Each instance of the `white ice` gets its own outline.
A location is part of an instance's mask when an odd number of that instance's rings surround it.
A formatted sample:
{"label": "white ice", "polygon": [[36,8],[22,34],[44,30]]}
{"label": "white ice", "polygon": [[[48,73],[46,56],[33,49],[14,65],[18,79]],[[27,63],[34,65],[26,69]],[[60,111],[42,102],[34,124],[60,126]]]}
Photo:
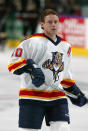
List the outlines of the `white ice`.
{"label": "white ice", "polygon": [[[7,67],[8,63],[8,58],[10,54],[9,50],[7,53],[7,51],[5,52],[0,52],[0,131],[18,131],[18,100],[19,86],[20,82],[19,81],[19,77],[15,76],[16,75],[11,75],[8,71]],[[88,75],[88,57],[81,57],[73,56],[72,62],[73,76],[76,81],[77,84],[82,90],[86,95],[87,97],[88,95]],[[86,105],[83,107],[79,107],[72,105],[70,101],[69,102],[69,106],[71,121],[70,128],[71,126],[71,131],[88,131],[88,105]],[[48,126],[47,128],[44,122],[43,123],[41,131],[49,131]]]}

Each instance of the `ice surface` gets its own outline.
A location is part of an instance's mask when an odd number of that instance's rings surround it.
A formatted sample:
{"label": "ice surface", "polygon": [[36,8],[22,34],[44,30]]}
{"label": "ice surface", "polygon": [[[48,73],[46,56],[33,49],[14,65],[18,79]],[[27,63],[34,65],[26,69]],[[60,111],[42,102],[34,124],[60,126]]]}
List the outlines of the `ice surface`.
{"label": "ice surface", "polygon": [[[7,69],[8,62],[8,58],[10,53],[8,52],[0,52],[0,131],[18,131],[18,102],[19,84],[20,84],[19,77],[10,74]],[[78,57],[74,56],[72,60],[73,60],[72,62],[73,76],[79,86],[86,94],[87,97],[88,95],[88,62],[88,58],[84,57]],[[71,129],[71,131],[88,131],[88,105],[85,106],[81,108],[79,107],[77,107],[71,104],[70,100],[69,103],[69,107],[71,119],[71,125],[70,123]],[[44,122],[43,123],[41,131],[49,131],[49,130],[48,126],[47,128]]]}

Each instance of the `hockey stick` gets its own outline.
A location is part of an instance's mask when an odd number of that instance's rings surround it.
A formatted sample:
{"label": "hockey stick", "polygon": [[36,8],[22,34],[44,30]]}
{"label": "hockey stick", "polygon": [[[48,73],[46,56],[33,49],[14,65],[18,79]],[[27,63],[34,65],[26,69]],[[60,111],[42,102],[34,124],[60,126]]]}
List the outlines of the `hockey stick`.
{"label": "hockey stick", "polygon": [[[62,92],[66,94],[66,95],[75,99],[79,98],[75,95],[69,92],[64,90],[65,89],[62,89],[59,87],[55,85],[51,84],[47,84],[47,82],[44,83],[45,86],[49,86],[55,89],[57,89]],[[31,74],[32,80],[34,78],[33,74],[32,76]]]}
{"label": "hockey stick", "polygon": [[[52,89],[57,89],[57,90],[62,92],[66,94],[66,96],[76,99],[79,97],[75,95],[59,87],[55,85],[51,84],[47,84],[47,82],[45,82],[44,85],[47,86],[54,88]],[[33,77],[35,76],[31,75],[32,78],[35,78]],[[87,101],[86,103],[88,103],[88,98]]]}
{"label": "hockey stick", "polygon": [[[49,86],[53,88],[57,89],[62,92],[66,94],[68,96],[72,98],[77,99],[79,97],[75,95],[67,91],[66,91],[63,89],[57,86],[52,84],[53,85],[49,85],[45,82],[44,84],[47,86]],[[88,99],[87,97],[87,102],[86,102],[88,105]]]}
{"label": "hockey stick", "polygon": [[59,87],[52,84],[51,86],[51,84],[49,85],[45,82],[44,84],[47,86],[49,86],[53,88],[57,89],[62,92],[66,94],[68,96],[76,99],[79,98],[75,95],[69,92],[64,90],[65,89],[62,89]]}

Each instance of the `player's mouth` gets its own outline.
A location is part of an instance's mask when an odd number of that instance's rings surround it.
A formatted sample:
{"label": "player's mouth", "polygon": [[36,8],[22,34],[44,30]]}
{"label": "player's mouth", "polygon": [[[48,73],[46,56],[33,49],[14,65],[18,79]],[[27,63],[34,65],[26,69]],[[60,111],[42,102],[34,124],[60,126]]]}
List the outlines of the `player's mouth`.
{"label": "player's mouth", "polygon": [[50,29],[53,31],[56,31],[55,27],[54,29]]}

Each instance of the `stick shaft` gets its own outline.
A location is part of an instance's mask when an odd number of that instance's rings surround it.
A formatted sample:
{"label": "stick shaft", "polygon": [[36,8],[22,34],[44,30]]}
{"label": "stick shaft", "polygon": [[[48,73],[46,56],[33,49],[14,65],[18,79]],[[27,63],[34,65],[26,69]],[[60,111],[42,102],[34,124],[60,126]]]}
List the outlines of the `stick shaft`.
{"label": "stick shaft", "polygon": [[44,84],[47,86],[49,86],[53,88],[57,89],[62,92],[66,94],[66,95],[76,99],[79,98],[77,96],[69,92],[65,91],[65,90],[60,88],[57,86],[53,85],[49,85],[45,82]]}

